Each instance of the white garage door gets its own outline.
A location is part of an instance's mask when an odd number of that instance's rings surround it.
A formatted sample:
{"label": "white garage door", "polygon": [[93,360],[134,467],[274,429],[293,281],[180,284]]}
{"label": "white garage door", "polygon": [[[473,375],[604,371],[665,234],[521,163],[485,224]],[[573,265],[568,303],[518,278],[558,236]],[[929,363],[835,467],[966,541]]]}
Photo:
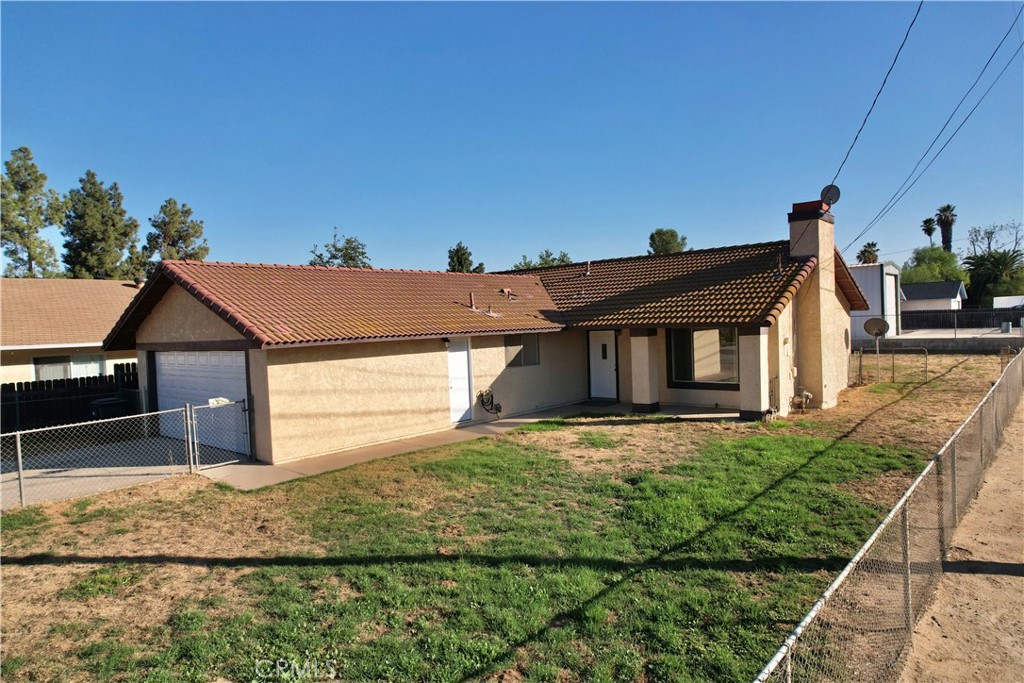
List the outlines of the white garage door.
{"label": "white garage door", "polygon": [[[211,398],[223,397],[237,402],[246,399],[246,381],[245,352],[183,351],[157,352],[155,356],[158,409],[165,410],[180,408],[186,405],[206,406]],[[197,438],[200,443],[238,452],[245,452],[245,415],[234,406],[218,410],[215,421],[204,409],[202,417],[204,422],[197,431]],[[175,438],[184,438],[184,426],[175,420],[161,421],[161,434]]]}

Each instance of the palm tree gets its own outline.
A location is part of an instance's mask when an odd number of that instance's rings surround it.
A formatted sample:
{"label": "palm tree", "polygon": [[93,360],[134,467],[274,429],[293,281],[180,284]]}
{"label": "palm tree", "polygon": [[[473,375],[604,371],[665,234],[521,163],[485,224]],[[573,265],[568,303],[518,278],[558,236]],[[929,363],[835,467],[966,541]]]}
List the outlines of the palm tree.
{"label": "palm tree", "polygon": [[967,257],[964,262],[970,276],[971,297],[980,303],[983,299],[991,296],[991,288],[1017,275],[1024,266],[1024,254],[1016,250],[992,250]]}
{"label": "palm tree", "polygon": [[867,242],[857,254],[857,259],[860,264],[873,264],[878,262],[878,246],[876,242]]}
{"label": "palm tree", "polygon": [[937,228],[935,219],[930,217],[923,220],[921,228],[924,233],[929,238],[930,246],[934,246],[933,240],[933,236]]}
{"label": "palm tree", "polygon": [[938,208],[935,219],[940,229],[941,233],[942,246],[945,251],[952,252],[952,229],[957,217],[955,213],[956,207],[953,205],[947,204]]}

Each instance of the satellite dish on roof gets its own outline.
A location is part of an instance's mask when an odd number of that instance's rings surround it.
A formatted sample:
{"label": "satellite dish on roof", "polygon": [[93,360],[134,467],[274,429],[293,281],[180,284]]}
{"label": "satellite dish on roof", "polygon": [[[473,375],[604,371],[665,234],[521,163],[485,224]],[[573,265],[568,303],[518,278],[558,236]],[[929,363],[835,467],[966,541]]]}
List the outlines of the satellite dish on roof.
{"label": "satellite dish on roof", "polygon": [[863,326],[865,331],[873,337],[878,338],[884,335],[889,331],[890,327],[889,323],[883,318],[874,317],[865,321]]}
{"label": "satellite dish on roof", "polygon": [[822,189],[820,197],[822,201],[830,206],[836,205],[840,197],[840,190],[838,186],[831,184],[826,186]]}

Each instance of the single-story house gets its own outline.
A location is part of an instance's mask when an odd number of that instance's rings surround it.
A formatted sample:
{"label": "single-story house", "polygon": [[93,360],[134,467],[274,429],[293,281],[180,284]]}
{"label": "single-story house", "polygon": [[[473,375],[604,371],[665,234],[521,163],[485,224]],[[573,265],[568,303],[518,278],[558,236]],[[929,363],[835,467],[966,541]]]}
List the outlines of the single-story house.
{"label": "single-story house", "polygon": [[1008,296],[1000,296],[994,297],[992,307],[995,309],[1020,307],[1024,307],[1024,295],[1012,295]]}
{"label": "single-story house", "polygon": [[102,348],[103,340],[139,290],[131,281],[63,279],[3,278],[0,282],[0,384],[83,377],[113,374],[115,363],[134,362],[137,355],[132,350],[106,351]]}
{"label": "single-story house", "polygon": [[637,411],[656,411],[663,404],[728,407],[753,420],[773,411],[787,413],[794,394],[811,392],[811,406],[831,408],[847,382],[851,310],[866,310],[867,303],[834,245],[833,218],[821,201],[793,205],[789,240],[651,256],[594,261],[525,272],[477,274],[175,261],[164,261],[105,339],[107,350],[138,350],[140,384],[150,410],[172,408],[217,397],[246,400],[254,454],[261,461],[284,462],[425,433],[494,418],[483,399],[488,391],[506,416],[593,399],[627,402]]}
{"label": "single-story house", "polygon": [[864,322],[871,318],[881,318],[889,322],[889,330],[884,337],[891,337],[900,335],[900,314],[903,297],[901,289],[901,270],[893,264],[875,263],[850,265],[850,270],[860,289],[864,294],[869,306],[867,311],[853,314],[851,323],[852,335],[855,340],[870,339],[874,338],[864,330]]}
{"label": "single-story house", "polygon": [[951,281],[920,283],[905,283],[901,285],[904,298],[902,310],[909,311],[961,310],[967,298],[966,290],[962,281]]}

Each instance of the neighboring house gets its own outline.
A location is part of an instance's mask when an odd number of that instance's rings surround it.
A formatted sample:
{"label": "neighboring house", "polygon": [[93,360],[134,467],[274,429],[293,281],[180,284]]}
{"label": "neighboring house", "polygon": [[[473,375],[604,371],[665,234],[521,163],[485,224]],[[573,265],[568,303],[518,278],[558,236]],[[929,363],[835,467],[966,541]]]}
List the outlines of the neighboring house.
{"label": "neighboring house", "polygon": [[70,279],[3,278],[0,282],[0,383],[11,383],[113,374],[115,362],[134,362],[136,354],[125,351],[105,352],[102,347],[103,340],[138,291],[134,283],[123,281]]}
{"label": "neighboring house", "polygon": [[834,246],[832,218],[821,201],[795,205],[790,217],[791,240],[665,255],[605,260],[517,273],[478,274],[164,261],[108,336],[104,346],[111,350],[138,349],[140,383],[151,411],[219,398],[246,399],[255,456],[267,462],[283,462],[435,431],[495,417],[484,409],[479,393],[489,389],[506,416],[593,399],[625,401],[638,411],[657,411],[662,403],[730,408],[753,420],[774,409],[785,415],[795,392],[809,390],[814,407],[832,407],[847,381],[851,310],[866,310],[868,305]]}
{"label": "neighboring house", "polygon": [[967,298],[966,291],[962,281],[952,281],[904,284],[902,286],[902,291],[905,298],[902,307],[902,311],[960,310]]}
{"label": "neighboring house", "polygon": [[900,269],[890,264],[876,263],[851,265],[850,269],[853,276],[869,305],[868,310],[853,315],[851,323],[852,335],[854,339],[872,339],[873,337],[864,330],[864,322],[871,318],[882,318],[889,323],[889,330],[884,337],[892,337],[900,334],[900,314],[903,295],[901,291]]}
{"label": "neighboring house", "polygon": [[994,297],[992,307],[995,309],[1005,308],[1024,307],[1024,296],[1018,295],[1011,295],[1009,296],[1002,296]]}

